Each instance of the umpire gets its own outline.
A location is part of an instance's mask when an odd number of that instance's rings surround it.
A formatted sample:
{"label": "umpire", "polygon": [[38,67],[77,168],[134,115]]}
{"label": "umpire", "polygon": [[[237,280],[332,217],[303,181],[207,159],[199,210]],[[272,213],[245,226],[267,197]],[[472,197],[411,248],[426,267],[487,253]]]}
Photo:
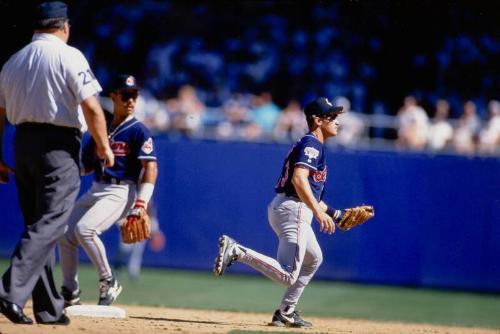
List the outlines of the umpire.
{"label": "umpire", "polygon": [[31,43],[13,55],[4,65],[0,74],[0,183],[8,183],[8,173],[12,171],[3,161],[2,142],[4,130],[4,118],[16,126],[14,141],[14,172],[25,229],[11,257],[11,262],[0,283],[0,311],[14,323],[33,324],[32,320],[24,314],[23,307],[31,295],[33,303],[33,312],[37,323],[67,325],[70,321],[63,312],[63,300],[56,290],[52,272],[55,260],[54,248],[57,240],[64,234],[67,220],[79,191],[79,151],[83,126],[82,111],[89,130],[97,145],[97,153],[103,161],[103,168],[114,165],[114,157],[107,139],[104,115],[96,95],[102,90],[83,54],[75,48],[67,45],[70,29],[66,3],[57,1],[38,4],[35,11],[34,32]]}

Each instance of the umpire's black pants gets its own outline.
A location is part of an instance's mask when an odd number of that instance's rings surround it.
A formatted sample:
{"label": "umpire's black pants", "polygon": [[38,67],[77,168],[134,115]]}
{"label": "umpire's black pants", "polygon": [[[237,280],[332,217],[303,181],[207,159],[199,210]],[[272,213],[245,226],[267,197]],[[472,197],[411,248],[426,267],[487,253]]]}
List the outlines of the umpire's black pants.
{"label": "umpire's black pants", "polygon": [[55,285],[52,272],[55,260],[55,245],[60,236],[64,234],[68,217],[71,212],[80,188],[79,163],[79,154],[81,138],[79,130],[38,123],[24,123],[17,126],[14,141],[15,177],[20,205],[24,219],[25,229],[11,257],[10,266],[3,276],[0,286],[0,297],[23,307],[31,295],[35,319],[39,322],[48,322],[58,320],[63,310],[63,300],[59,294]]}

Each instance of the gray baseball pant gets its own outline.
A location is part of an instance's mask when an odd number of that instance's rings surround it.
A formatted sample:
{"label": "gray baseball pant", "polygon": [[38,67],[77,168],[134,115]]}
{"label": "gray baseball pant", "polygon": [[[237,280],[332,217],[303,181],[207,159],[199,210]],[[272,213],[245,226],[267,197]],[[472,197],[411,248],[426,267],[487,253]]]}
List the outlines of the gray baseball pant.
{"label": "gray baseball pant", "polygon": [[63,285],[71,291],[77,290],[79,285],[77,272],[78,264],[78,245],[81,244],[94,266],[98,270],[99,279],[108,279],[112,277],[112,273],[107,256],[105,247],[100,238],[99,235],[124,218],[128,210],[132,205],[135,199],[135,185],[123,184],[117,185],[104,183],[94,182],[92,186],[76,203],[68,222],[68,230],[58,241],[61,267],[63,274]]}
{"label": "gray baseball pant", "polygon": [[280,308],[289,312],[293,311],[300,297],[322,262],[322,252],[311,225],[313,213],[305,204],[295,197],[289,197],[282,194],[277,194],[268,207],[268,220],[279,240],[279,245],[276,260],[246,247],[242,246],[245,253],[238,261],[245,263],[276,282],[285,285],[287,289],[283,297]]}

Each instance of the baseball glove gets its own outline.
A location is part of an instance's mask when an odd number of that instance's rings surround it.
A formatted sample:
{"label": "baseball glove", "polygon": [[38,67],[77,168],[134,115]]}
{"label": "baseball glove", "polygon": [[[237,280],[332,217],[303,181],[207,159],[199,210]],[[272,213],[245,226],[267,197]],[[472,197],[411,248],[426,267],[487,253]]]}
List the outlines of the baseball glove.
{"label": "baseball glove", "polygon": [[128,244],[132,243],[136,243],[150,238],[150,228],[149,217],[144,207],[135,207],[131,209],[127,215],[126,220],[121,226],[121,233],[123,242]]}
{"label": "baseball glove", "polygon": [[342,212],[336,223],[337,227],[341,229],[339,230],[345,231],[349,230],[354,227],[360,225],[364,223],[374,216],[374,210],[373,206],[365,205],[361,205],[363,206],[359,206],[342,210]]}

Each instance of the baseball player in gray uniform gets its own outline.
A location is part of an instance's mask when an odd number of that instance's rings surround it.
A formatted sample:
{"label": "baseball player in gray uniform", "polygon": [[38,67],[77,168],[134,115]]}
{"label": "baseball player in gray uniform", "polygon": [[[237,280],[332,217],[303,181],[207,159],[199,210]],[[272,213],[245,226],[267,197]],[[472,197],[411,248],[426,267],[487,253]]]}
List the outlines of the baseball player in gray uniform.
{"label": "baseball player in gray uniform", "polygon": [[67,231],[59,241],[59,249],[63,280],[62,293],[66,306],[80,304],[80,291],[77,273],[78,259],[78,246],[82,245],[97,271],[99,278],[99,305],[110,305],[122,291],[122,287],[113,275],[106,253],[106,248],[98,236],[116,223],[121,223],[123,218],[133,215],[134,209],[147,207],[153,193],[158,171],[152,137],[148,129],[133,116],[139,91],[135,78],[131,75],[119,74],[114,77],[110,95],[113,102],[113,118],[108,127],[110,145],[115,155],[115,163],[113,167],[103,168],[102,163],[95,155],[95,145],[93,141],[84,146],[82,154],[83,171],[87,173],[94,172],[95,180],[89,190],[77,202],[69,219]]}
{"label": "baseball player in gray uniform", "polygon": [[313,216],[319,222],[321,232],[332,234],[335,230],[335,224],[339,219],[342,211],[327,206],[322,200],[327,173],[327,167],[324,150],[324,143],[330,137],[336,136],[339,124],[335,117],[342,112],[342,107],[334,106],[327,98],[321,97],[307,104],[304,111],[310,131],[296,143],[287,155],[277,184],[275,188],[276,195],[268,207],[268,220],[279,240],[277,260],[259,253],[238,243],[226,235],[221,236],[219,240],[219,253],[215,259],[214,272],[217,276],[223,275],[226,268],[236,261],[247,264],[274,281],[287,287],[279,308],[274,313],[270,325],[296,327],[312,327],[311,323],[302,319],[295,309],[300,297],[322,262],[322,252],[311,225]]}

